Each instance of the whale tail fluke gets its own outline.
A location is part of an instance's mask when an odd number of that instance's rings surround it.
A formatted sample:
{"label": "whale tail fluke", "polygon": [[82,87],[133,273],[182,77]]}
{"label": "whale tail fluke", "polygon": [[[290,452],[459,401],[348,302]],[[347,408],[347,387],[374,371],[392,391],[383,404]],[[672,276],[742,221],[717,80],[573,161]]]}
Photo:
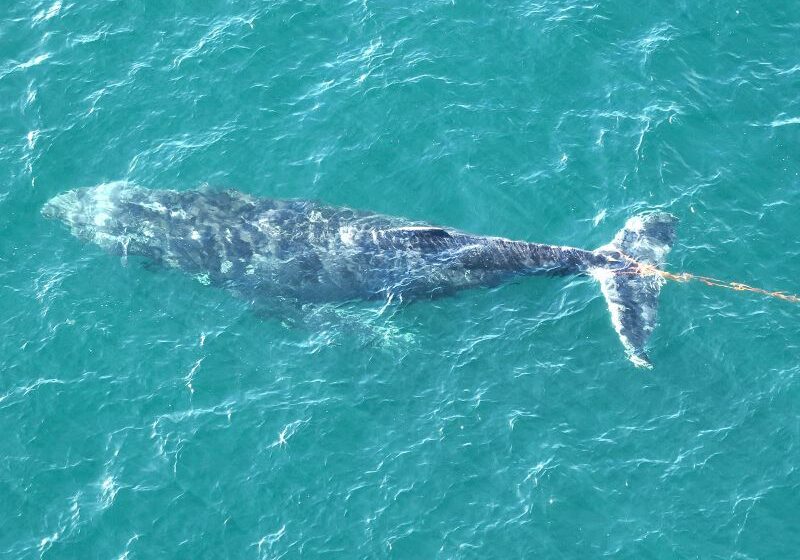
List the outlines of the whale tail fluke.
{"label": "whale tail fluke", "polygon": [[656,325],[659,292],[664,281],[661,276],[654,274],[641,274],[636,272],[636,263],[659,268],[663,265],[674,241],[677,218],[665,212],[654,212],[631,217],[608,245],[601,247],[596,251],[621,262],[619,268],[595,268],[590,272],[598,280],[610,312],[613,325],[631,361],[638,367],[652,368],[645,346]]}

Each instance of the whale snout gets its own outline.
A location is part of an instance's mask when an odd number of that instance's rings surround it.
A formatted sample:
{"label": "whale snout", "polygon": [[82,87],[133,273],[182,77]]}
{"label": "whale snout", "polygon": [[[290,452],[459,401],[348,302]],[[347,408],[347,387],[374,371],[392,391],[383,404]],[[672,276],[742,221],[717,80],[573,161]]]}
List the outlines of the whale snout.
{"label": "whale snout", "polygon": [[71,221],[71,218],[79,214],[83,206],[83,202],[86,196],[86,189],[77,189],[64,192],[50,199],[42,208],[41,213],[45,218],[56,219],[67,222]]}

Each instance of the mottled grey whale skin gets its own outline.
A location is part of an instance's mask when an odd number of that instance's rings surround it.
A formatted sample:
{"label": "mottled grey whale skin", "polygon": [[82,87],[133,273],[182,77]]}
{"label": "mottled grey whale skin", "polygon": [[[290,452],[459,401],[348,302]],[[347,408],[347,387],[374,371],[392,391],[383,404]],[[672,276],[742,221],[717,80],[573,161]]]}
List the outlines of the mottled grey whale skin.
{"label": "mottled grey whale skin", "polygon": [[254,300],[288,298],[303,302],[332,302],[359,299],[416,299],[443,296],[473,287],[497,285],[511,278],[530,275],[593,274],[599,281],[612,313],[612,319],[632,361],[638,365],[650,365],[643,348],[654,326],[660,279],[631,274],[631,258],[660,267],[674,239],[674,217],[660,212],[633,217],[612,243],[596,251],[473,235],[448,228],[431,226],[403,219],[299,200],[277,200],[258,198],[236,191],[201,190],[197,191],[150,190],[120,182],[67,191],[51,199],[42,210],[43,215],[65,222],[76,237],[88,240],[115,254],[143,256],[156,263],[182,270],[208,284],[223,287],[239,296]]}

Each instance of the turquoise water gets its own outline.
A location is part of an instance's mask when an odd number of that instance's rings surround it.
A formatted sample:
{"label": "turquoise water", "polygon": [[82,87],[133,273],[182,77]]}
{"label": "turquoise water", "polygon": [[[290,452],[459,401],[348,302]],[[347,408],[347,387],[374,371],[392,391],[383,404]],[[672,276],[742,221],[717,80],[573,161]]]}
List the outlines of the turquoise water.
{"label": "turquoise water", "polygon": [[364,303],[305,310],[302,324],[255,313],[244,303],[177,272],[154,271],[82,243],[38,214],[45,201],[63,190],[121,179],[152,188],[232,187],[258,196],[310,198],[493,235],[592,248],[607,242],[631,213],[663,208],[682,219],[668,267],[797,293],[800,268],[800,4],[789,2],[402,2],[135,2],[7,2],[0,11],[0,487],[0,555],[4,558],[793,558],[800,546],[799,306],[787,302],[697,285],[667,284],[661,294],[660,324],[651,342],[652,371],[635,370],[625,358],[597,286],[590,278],[536,278],[442,300],[388,308]]}

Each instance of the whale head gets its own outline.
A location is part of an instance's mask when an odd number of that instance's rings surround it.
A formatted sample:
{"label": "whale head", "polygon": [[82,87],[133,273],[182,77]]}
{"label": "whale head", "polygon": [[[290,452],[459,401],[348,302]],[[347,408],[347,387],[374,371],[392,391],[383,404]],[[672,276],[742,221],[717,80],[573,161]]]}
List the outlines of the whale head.
{"label": "whale head", "polygon": [[150,198],[147,190],[120,182],[115,182],[63,192],[49,200],[40,211],[44,217],[58,220],[68,226],[72,234],[81,239],[92,242],[114,253],[136,253],[150,255],[157,252],[165,237],[163,221],[152,219],[152,214],[158,214],[144,210],[155,204]]}
{"label": "whale head", "polygon": [[43,207],[41,212],[44,217],[52,219],[56,219],[73,228],[78,229],[84,229],[88,224],[90,216],[93,212],[91,198],[90,189],[86,188],[81,188],[64,192],[50,199]]}

